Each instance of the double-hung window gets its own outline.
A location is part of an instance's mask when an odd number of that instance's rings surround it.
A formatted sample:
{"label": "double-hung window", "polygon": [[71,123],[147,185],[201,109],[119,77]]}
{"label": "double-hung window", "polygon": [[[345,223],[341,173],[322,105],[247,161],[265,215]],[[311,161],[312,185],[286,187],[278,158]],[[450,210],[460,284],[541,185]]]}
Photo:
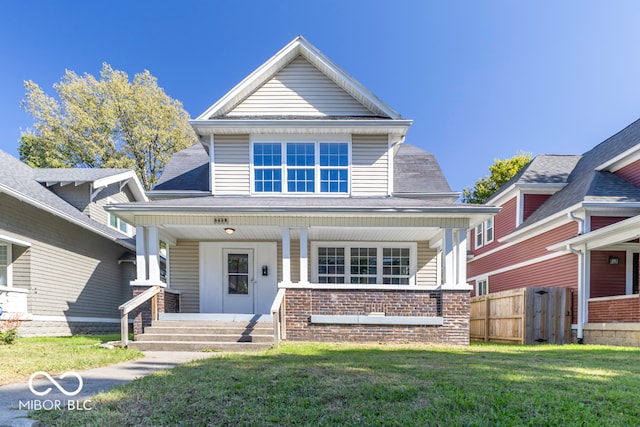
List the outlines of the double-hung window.
{"label": "double-hung window", "polygon": [[413,259],[416,253],[416,245],[384,245],[373,243],[360,243],[356,245],[344,245],[329,243],[314,243],[316,259],[314,275],[314,279],[319,283],[328,283],[361,285],[372,284],[405,285],[415,284],[415,263]]}
{"label": "double-hung window", "polygon": [[280,143],[255,143],[253,147],[254,181],[255,192],[260,192],[269,193],[273,192],[280,193],[282,189],[282,147]]}
{"label": "double-hung window", "polygon": [[306,194],[349,194],[349,146],[348,142],[296,141],[289,142],[253,142],[253,193]]}

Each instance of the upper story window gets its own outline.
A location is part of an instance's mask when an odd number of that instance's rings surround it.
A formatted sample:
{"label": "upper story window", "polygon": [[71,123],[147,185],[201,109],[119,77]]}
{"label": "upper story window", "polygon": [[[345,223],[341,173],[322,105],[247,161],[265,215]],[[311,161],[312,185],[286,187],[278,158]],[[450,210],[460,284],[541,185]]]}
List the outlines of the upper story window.
{"label": "upper story window", "polygon": [[482,223],[477,225],[474,230],[474,245],[476,249],[493,242],[494,238],[494,219],[490,218]]}
{"label": "upper story window", "polygon": [[253,192],[258,193],[276,193],[333,194],[349,194],[349,143],[345,142],[253,142]]}
{"label": "upper story window", "polygon": [[480,224],[475,227],[475,248],[478,248],[483,246],[484,245],[484,241],[483,224]]}
{"label": "upper story window", "polygon": [[484,222],[485,232],[485,244],[487,244],[493,242],[494,238],[494,227],[493,218],[491,218]]}
{"label": "upper story window", "polygon": [[109,213],[109,224],[112,228],[116,229],[125,234],[131,236],[133,233],[133,227],[129,224],[116,216],[112,213]]}

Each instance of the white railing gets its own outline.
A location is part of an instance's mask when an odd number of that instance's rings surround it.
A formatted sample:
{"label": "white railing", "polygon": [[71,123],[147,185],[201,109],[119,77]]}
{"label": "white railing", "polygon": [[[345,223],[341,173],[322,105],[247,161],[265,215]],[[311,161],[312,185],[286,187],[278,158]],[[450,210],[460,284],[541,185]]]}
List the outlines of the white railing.
{"label": "white railing", "polygon": [[157,315],[158,311],[157,304],[157,294],[161,292],[162,288],[161,286],[153,286],[121,305],[119,308],[121,312],[121,342],[123,346],[128,346],[128,313],[135,309],[148,300],[151,299],[151,314],[152,320],[157,320]]}
{"label": "white railing", "polygon": [[274,334],[274,344],[275,348],[278,348],[281,339],[286,339],[286,318],[285,289],[279,289],[277,294],[271,307],[270,311],[273,318]]}

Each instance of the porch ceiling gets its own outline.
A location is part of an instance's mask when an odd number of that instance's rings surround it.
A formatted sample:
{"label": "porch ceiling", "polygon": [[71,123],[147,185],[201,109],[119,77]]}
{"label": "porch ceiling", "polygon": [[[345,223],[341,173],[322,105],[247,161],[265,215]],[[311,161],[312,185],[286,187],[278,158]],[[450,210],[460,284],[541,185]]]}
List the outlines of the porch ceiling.
{"label": "porch ceiling", "polygon": [[[308,228],[308,240],[323,241],[414,241],[431,240],[441,229],[437,227],[364,227],[360,228],[348,227],[315,227]],[[273,241],[282,239],[282,228],[274,226],[250,226],[244,225],[240,226],[226,225],[205,226],[201,225],[196,226],[184,225],[166,225],[162,227],[163,231],[175,239],[194,240],[268,240]],[[299,230],[292,227],[290,236],[294,239],[299,239]],[[230,235],[225,232],[225,228],[232,228],[236,231]]]}

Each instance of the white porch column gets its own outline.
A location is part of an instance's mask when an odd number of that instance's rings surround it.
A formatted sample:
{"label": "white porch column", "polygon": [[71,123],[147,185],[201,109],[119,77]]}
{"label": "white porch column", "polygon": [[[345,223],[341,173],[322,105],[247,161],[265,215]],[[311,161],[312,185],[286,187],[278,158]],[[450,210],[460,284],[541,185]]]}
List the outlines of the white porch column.
{"label": "white porch column", "polygon": [[153,226],[148,228],[148,247],[149,269],[149,281],[153,284],[158,284],[160,281],[160,273],[159,250],[159,242],[158,231],[157,227]]}
{"label": "white porch column", "polygon": [[145,227],[139,226],[136,229],[136,282],[143,282],[147,280],[146,252],[146,232]]}
{"label": "white porch column", "polygon": [[290,235],[290,228],[283,228],[282,233],[282,266],[283,270],[282,274],[283,282],[287,284],[291,283],[291,266]]}
{"label": "white porch column", "polygon": [[302,228],[299,230],[300,238],[300,278],[299,282],[304,284],[308,283],[308,232],[307,228]]}
{"label": "white porch column", "polygon": [[466,240],[467,232],[463,229],[459,229],[456,234],[457,234],[456,245],[456,261],[457,265],[456,272],[456,279],[455,281],[457,285],[462,285],[466,284],[467,280],[466,281],[467,274],[466,270],[467,262],[467,255]]}
{"label": "white porch column", "polygon": [[455,254],[453,240],[453,230],[448,228],[444,230],[443,243],[442,248],[444,256],[444,276],[443,285],[450,286],[455,285]]}

